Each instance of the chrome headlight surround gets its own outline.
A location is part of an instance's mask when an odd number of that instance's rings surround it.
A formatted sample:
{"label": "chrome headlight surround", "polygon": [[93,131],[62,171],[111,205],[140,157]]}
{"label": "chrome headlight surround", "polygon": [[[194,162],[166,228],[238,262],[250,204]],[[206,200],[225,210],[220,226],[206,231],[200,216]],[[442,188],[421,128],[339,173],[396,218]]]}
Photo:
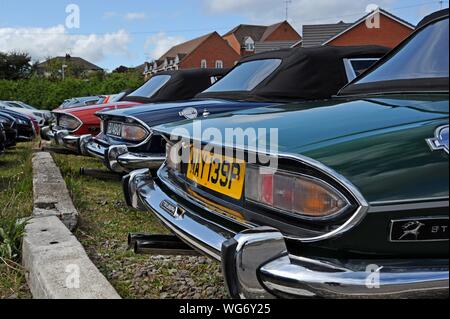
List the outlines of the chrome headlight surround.
{"label": "chrome headlight surround", "polygon": [[150,134],[145,128],[138,124],[135,124],[121,123],[122,125],[121,132],[121,136],[124,140],[133,142],[138,143],[143,141],[147,139]]}
{"label": "chrome headlight surround", "polygon": [[75,131],[81,127],[82,123],[78,118],[73,115],[69,114],[62,114],[58,116],[58,121],[57,125],[62,128],[71,131]]}

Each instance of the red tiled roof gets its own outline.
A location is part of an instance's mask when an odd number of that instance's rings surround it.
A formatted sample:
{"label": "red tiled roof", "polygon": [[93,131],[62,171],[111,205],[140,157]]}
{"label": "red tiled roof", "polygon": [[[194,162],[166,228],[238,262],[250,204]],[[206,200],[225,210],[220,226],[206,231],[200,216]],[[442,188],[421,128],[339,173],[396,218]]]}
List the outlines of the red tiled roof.
{"label": "red tiled roof", "polygon": [[283,21],[269,26],[255,25],[249,25],[241,24],[225,34],[224,37],[229,35],[234,34],[237,39],[242,45],[249,36],[256,42],[263,42],[275,31],[283,24],[289,22]]}
{"label": "red tiled roof", "polygon": [[173,59],[179,56],[181,60],[183,58],[191,53],[197,48],[206,40],[211,36],[217,32],[213,32],[208,34],[189,41],[180,44],[173,47],[161,57],[160,56],[159,60],[163,61],[167,58]]}

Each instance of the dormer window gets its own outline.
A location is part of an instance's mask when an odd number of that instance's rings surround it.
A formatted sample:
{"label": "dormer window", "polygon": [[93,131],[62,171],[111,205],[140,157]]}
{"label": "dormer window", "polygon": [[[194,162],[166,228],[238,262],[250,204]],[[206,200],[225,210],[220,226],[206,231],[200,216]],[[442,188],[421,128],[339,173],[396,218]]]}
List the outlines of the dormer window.
{"label": "dormer window", "polygon": [[203,59],[202,61],[201,59],[201,68],[207,69],[205,68],[209,67],[207,65],[207,60]]}

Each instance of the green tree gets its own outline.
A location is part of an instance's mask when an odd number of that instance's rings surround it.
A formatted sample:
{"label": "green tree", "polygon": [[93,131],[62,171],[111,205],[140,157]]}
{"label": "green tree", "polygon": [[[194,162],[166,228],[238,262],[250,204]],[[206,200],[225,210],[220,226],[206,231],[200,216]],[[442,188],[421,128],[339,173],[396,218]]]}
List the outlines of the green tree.
{"label": "green tree", "polygon": [[32,69],[31,63],[31,58],[28,53],[18,52],[4,53],[0,52],[0,79],[13,80],[24,79],[29,77],[31,73]]}

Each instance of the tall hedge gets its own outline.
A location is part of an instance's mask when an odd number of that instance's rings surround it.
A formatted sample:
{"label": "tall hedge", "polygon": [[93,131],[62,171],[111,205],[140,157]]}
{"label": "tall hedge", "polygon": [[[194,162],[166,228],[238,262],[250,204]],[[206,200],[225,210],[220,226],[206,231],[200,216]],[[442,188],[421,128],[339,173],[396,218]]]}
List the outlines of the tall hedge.
{"label": "tall hedge", "polygon": [[119,93],[124,90],[137,88],[144,83],[143,76],[138,73],[129,72],[131,73],[114,73],[106,75],[102,77],[93,77],[89,79],[80,79],[68,78],[63,81],[58,81],[37,77],[15,81],[7,80],[0,80],[0,100],[16,100],[21,101],[41,109],[51,110],[57,107],[65,100],[74,97]]}

